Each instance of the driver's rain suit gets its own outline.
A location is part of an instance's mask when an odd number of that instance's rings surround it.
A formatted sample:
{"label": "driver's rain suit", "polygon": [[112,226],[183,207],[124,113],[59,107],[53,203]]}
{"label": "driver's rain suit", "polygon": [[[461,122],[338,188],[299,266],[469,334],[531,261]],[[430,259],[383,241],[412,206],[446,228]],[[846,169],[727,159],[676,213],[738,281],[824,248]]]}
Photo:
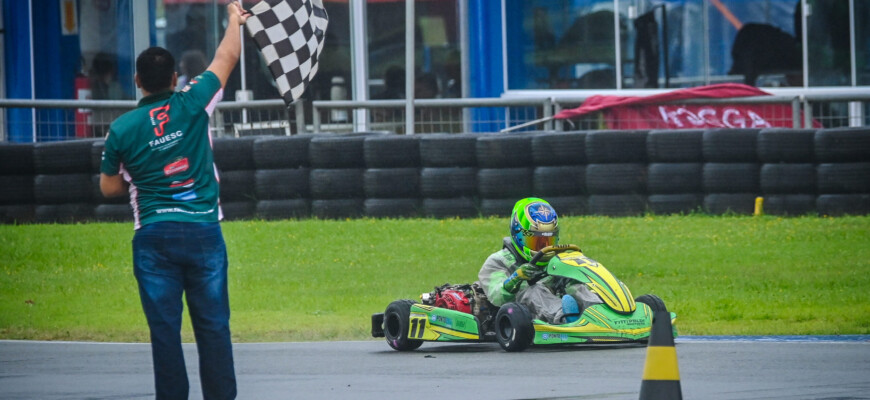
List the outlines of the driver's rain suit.
{"label": "driver's rain suit", "polygon": [[600,299],[583,284],[576,282],[568,282],[563,278],[547,276],[533,285],[529,285],[528,281],[522,282],[519,289],[516,293],[511,293],[504,289],[503,284],[514,271],[523,264],[529,262],[515,251],[510,238],[504,238],[502,249],[490,255],[485,261],[478,274],[478,283],[483,289],[490,302],[499,307],[509,302],[515,301],[527,307],[533,318],[542,320],[552,324],[560,324],[565,323],[561,297],[562,294],[570,294],[578,303],[582,309],[588,305],[601,303]]}

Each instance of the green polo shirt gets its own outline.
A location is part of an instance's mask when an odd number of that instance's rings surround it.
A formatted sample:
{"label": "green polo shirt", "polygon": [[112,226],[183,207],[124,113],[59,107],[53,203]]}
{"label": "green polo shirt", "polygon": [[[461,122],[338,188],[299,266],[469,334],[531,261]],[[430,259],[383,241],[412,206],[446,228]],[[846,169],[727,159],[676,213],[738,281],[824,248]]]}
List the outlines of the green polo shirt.
{"label": "green polo shirt", "polygon": [[222,218],[219,206],[219,187],[217,173],[214,163],[208,124],[211,113],[222,95],[220,81],[212,72],[207,71],[192,80],[181,92],[168,91],[154,94],[141,99],[137,108],[122,115],[112,123],[106,141],[100,171],[107,175],[121,174],[130,186],[130,201],[134,214],[135,230],[146,224],[161,221],[197,222],[216,222]]}

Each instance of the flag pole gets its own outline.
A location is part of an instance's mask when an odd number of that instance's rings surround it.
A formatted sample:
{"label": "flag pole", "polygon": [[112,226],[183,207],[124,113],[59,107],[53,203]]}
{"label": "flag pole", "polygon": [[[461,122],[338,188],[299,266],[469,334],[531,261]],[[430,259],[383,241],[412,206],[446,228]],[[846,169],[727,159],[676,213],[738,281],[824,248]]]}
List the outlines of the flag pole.
{"label": "flag pole", "polygon": [[406,0],[405,27],[406,31],[405,40],[406,49],[405,50],[405,67],[406,71],[405,82],[406,105],[405,106],[405,135],[414,134],[414,125],[415,121],[414,114],[414,106],[415,66],[415,17],[414,0]]}
{"label": "flag pole", "polygon": [[[244,29],[239,29],[239,36],[241,48],[240,55],[240,62],[241,86],[241,90],[244,101],[252,100],[247,96],[246,77],[246,71],[245,46]],[[248,120],[247,116],[248,116],[246,108],[242,108],[242,123],[247,124]],[[235,94],[235,100],[238,102],[239,98],[238,94]]]}
{"label": "flag pole", "polygon": [[546,117],[531,121],[518,125],[506,128],[498,131],[502,133],[509,132],[538,124],[550,121],[556,118],[550,115],[550,117]]}

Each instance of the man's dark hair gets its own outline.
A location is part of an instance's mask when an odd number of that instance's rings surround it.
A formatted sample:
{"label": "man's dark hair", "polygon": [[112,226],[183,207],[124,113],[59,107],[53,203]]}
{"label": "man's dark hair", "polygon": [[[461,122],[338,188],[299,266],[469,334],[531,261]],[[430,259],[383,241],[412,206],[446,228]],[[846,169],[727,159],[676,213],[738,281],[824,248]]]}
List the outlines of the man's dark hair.
{"label": "man's dark hair", "polygon": [[150,47],[142,52],[137,58],[136,63],[136,72],[141,86],[146,92],[153,93],[169,89],[172,81],[173,74],[175,71],[175,61],[170,52],[163,48],[159,47]]}

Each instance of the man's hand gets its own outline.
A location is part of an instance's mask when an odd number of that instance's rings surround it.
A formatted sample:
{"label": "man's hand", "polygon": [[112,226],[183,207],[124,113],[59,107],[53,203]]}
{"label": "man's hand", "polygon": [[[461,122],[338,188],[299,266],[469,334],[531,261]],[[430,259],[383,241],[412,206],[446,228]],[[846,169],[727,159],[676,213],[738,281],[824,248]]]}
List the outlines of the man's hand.
{"label": "man's hand", "polygon": [[505,290],[511,293],[518,291],[522,282],[525,281],[537,278],[543,274],[544,267],[526,263],[522,265],[504,282],[503,286]]}
{"label": "man's hand", "polygon": [[526,280],[530,280],[538,277],[543,273],[544,267],[532,264],[527,263],[520,266],[516,271],[517,275],[522,279]]}
{"label": "man's hand", "polygon": [[246,21],[249,16],[253,15],[250,11],[244,10],[240,2],[236,1],[228,3],[227,8],[228,16],[230,23],[234,23],[238,25],[243,25]]}

